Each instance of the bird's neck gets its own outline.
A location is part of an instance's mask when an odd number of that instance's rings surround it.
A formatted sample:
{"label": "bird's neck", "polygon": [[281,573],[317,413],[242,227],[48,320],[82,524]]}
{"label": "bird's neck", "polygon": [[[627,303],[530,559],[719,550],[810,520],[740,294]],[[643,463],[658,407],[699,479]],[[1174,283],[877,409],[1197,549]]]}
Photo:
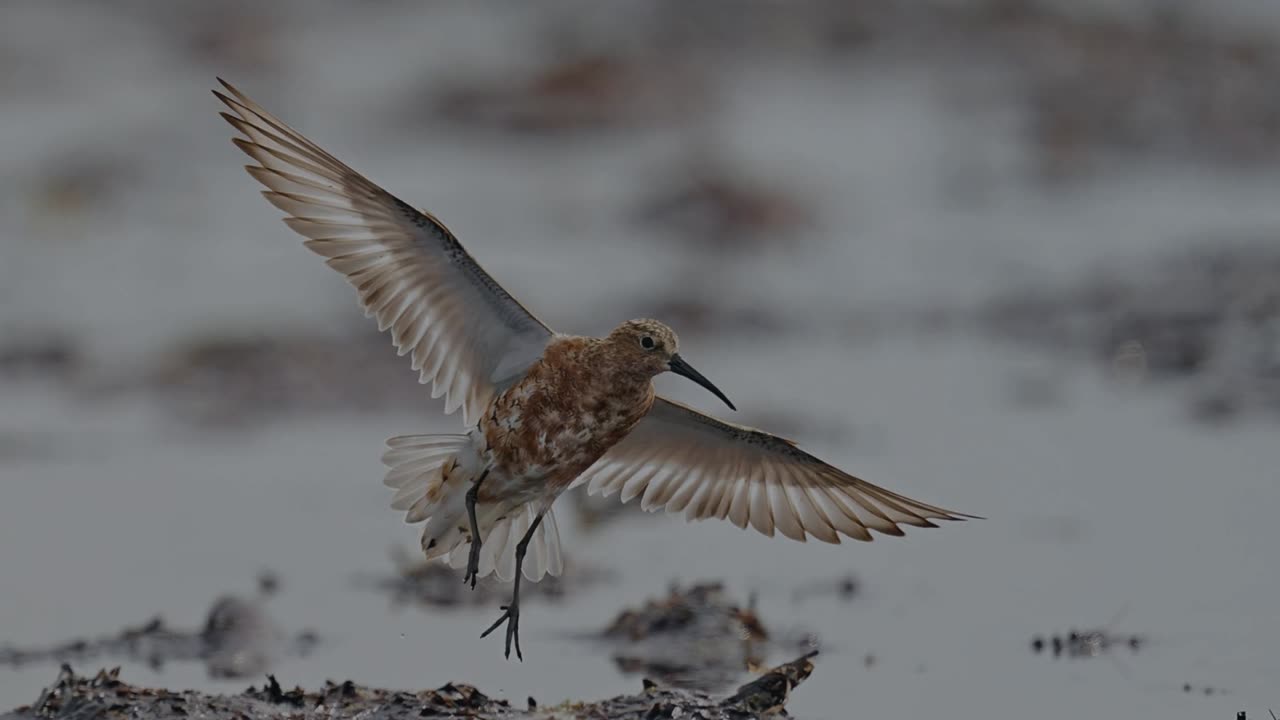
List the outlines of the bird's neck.
{"label": "bird's neck", "polygon": [[585,349],[584,356],[590,369],[589,377],[586,381],[592,389],[613,398],[619,403],[623,403],[642,408],[641,415],[653,403],[654,389],[651,374],[643,369],[635,368],[634,364],[619,356],[614,348],[604,339],[595,340]]}

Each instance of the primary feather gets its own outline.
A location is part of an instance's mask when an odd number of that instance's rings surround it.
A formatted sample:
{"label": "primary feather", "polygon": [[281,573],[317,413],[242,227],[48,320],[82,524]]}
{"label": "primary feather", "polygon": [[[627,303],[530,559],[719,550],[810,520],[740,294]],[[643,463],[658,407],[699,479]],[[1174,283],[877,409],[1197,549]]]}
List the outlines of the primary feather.
{"label": "primary feather", "polygon": [[495,394],[517,380],[539,356],[553,333],[491,278],[436,217],[415,209],[379,187],[261,108],[225,81],[226,93],[214,92],[233,112],[221,115],[244,136],[233,142],[257,163],[245,169],[265,187],[265,198],[286,213],[285,224],[307,239],[305,245],[343,275],[356,290],[365,313],[377,319],[380,330],[389,330],[400,355],[409,355],[422,383],[432,383],[432,397],[445,396],[447,413],[462,407],[464,422],[472,424]]}

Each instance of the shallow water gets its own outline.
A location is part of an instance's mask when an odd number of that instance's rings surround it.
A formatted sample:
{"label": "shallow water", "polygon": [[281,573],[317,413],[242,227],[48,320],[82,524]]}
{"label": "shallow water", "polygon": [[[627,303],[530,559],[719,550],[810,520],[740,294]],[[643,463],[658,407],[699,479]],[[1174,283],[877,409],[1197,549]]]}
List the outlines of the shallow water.
{"label": "shallow water", "polygon": [[[170,430],[144,408],[75,409],[32,390],[15,393],[33,431],[58,437],[56,457],[5,466],[6,500],[0,512],[7,581],[0,622],[12,642],[34,644],[110,630],[160,612],[173,624],[198,624],[213,595],[250,586],[253,572],[269,566],[284,578],[271,612],[287,628],[315,627],[326,642],[310,658],[283,660],[273,671],[285,681],[311,687],[329,677],[403,688],[465,680],[517,700],[531,694],[543,702],[622,692],[637,684],[607,663],[608,651],[563,636],[604,626],[618,608],[664,592],[670,579],[722,578],[739,594],[758,591],[760,613],[770,626],[814,630],[825,648],[818,671],[791,705],[798,717],[830,717],[851,698],[868,714],[938,714],[958,705],[1002,717],[1033,707],[1045,718],[1117,713],[1154,718],[1205,703],[1209,713],[1266,706],[1279,668],[1268,599],[1280,590],[1265,549],[1280,541],[1272,516],[1279,494],[1269,470],[1279,460],[1271,428],[1243,428],[1219,434],[1179,421],[1167,402],[1109,386],[1081,371],[1070,379],[1070,401],[1051,411],[1017,412],[1003,406],[998,390],[1005,357],[970,342],[894,343],[858,350],[820,342],[789,348],[756,348],[747,359],[727,364],[743,347],[702,348],[699,353],[748,408],[774,400],[748,378],[771,367],[789,367],[797,400],[817,413],[847,408],[874,422],[883,441],[863,454],[857,441],[812,447],[820,454],[901,491],[988,518],[864,545],[830,546],[771,540],[718,523],[687,524],[664,515],[629,521],[585,540],[564,519],[565,544],[575,559],[618,569],[618,581],[582,591],[562,606],[532,604],[525,617],[525,663],[503,661],[499,641],[477,637],[497,609],[388,612],[386,599],[350,585],[352,571],[384,567],[388,544],[413,542],[415,534],[384,507],[388,492],[378,484],[377,450],[384,435],[429,425],[405,416],[281,423],[243,441]],[[1030,653],[1030,637],[1113,621],[1113,630],[1149,634],[1150,646],[1088,661],[1057,661]],[[792,588],[853,569],[866,589],[850,604],[824,597],[793,604]],[[54,670],[46,666],[0,672],[0,693],[10,704],[32,699]],[[197,666],[169,666],[160,676],[130,666],[133,681],[216,688]],[[1187,697],[1184,682],[1225,689],[1226,697]],[[844,375],[834,386],[804,380]]]}
{"label": "shallow water", "polygon": [[[5,78],[21,116],[1,124],[0,329],[7,344],[45,333],[71,338],[78,358],[69,376],[0,379],[0,644],[43,645],[114,632],[160,613],[171,625],[198,627],[216,595],[252,592],[255,573],[271,568],[284,583],[267,607],[284,631],[317,630],[323,643],[308,657],[283,659],[272,669],[283,685],[316,687],[327,678],[406,688],[468,682],[518,703],[531,694],[542,704],[636,690],[640,679],[616,671],[608,648],[573,639],[679,581],[722,579],[737,599],[755,591],[767,627],[819,634],[824,653],[788,707],[796,717],[1224,717],[1280,705],[1273,551],[1280,543],[1277,428],[1263,417],[1210,426],[1188,420],[1182,385],[1126,382],[1082,364],[963,333],[931,334],[900,326],[894,309],[957,312],[1011,286],[1080,276],[1095,266],[1280,227],[1275,170],[1206,168],[1176,157],[1110,158],[1082,182],[1045,186],[1032,175],[1016,107],[987,58],[950,68],[895,49],[824,59],[781,51],[708,61],[717,110],[685,127],[538,138],[443,125],[413,104],[414,93],[452,79],[504,72],[546,52],[536,18],[514,10],[434,10],[428,23],[405,22],[410,6],[388,3],[373,10],[327,9],[303,20],[268,22],[271,60],[255,67],[247,53],[170,63],[174,32],[84,8],[66,23],[33,3],[6,10],[0,41],[31,63]],[[583,534],[561,500],[558,518],[570,559],[616,571],[617,579],[525,610],[522,663],[502,660],[500,638],[477,638],[499,609],[395,610],[352,577],[393,571],[387,548],[418,541],[391,509],[378,458],[388,435],[458,429],[421,387],[421,413],[396,407],[290,414],[215,429],[183,423],[148,389],[102,395],[86,390],[139,377],[193,340],[261,335],[349,337],[362,321],[341,281],[298,246],[244,174],[207,90],[219,72],[396,193],[439,212],[491,273],[555,328],[587,333],[679,303],[744,320],[730,330],[684,319],[682,352],[743,408],[737,419],[764,422],[835,464],[908,495],[987,519],[838,547],[768,539],[727,525],[648,515]],[[692,147],[815,206],[813,227],[775,234],[740,254],[666,237],[624,219],[658,186],[684,176]],[[1151,638],[1141,650],[1070,662],[1031,653],[1032,637],[1102,626]],[[49,206],[41,188],[52,166],[101,156],[127,169],[84,205]],[[234,690],[261,679],[213,681],[195,664],[169,664],[161,673],[129,664],[123,676],[132,683]],[[0,669],[0,708],[33,701],[57,668]],[[57,32],[76,48],[100,26],[117,29],[96,63],[28,42]],[[853,572],[863,590],[848,604],[830,596],[794,603],[794,588]],[[660,378],[659,389],[718,413],[712,400],[679,379]],[[1045,392],[1034,408],[1018,398],[1026,379]]]}

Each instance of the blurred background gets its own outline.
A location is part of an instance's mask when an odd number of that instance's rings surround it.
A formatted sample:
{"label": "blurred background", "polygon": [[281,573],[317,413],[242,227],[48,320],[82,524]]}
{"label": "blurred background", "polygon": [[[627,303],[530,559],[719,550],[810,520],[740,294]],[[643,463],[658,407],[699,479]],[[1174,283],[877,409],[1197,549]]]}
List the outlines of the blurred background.
{"label": "blurred background", "polygon": [[[1024,0],[452,3],[430,2],[15,2],[0,7],[0,689],[0,708],[34,701],[64,659],[83,672],[123,663],[125,680],[233,692],[273,671],[285,686],[316,687],[327,678],[408,689],[465,681],[516,703],[600,698],[638,689],[640,675],[717,691],[817,645],[817,670],[787,707],[801,718],[881,717],[1225,717],[1279,706],[1280,488],[1280,5],[1257,1]],[[558,331],[599,335],[627,317],[658,316],[682,334],[682,351],[743,408],[733,419],[782,434],[852,472],[918,499],[989,518],[865,544],[801,544],[567,495],[556,505],[569,566],[562,581],[543,583],[523,615],[524,664],[502,660],[500,638],[478,639],[507,590],[493,585],[463,595],[459,577],[416,566],[417,531],[391,510],[378,459],[386,436],[460,428],[357,309],[352,291],[301,244],[258,193],[209,92],[220,75],[374,181],[442,218],[493,276]],[[619,612],[665,598],[648,610],[696,609],[667,637]],[[696,386],[663,377],[659,390],[720,413]]]}

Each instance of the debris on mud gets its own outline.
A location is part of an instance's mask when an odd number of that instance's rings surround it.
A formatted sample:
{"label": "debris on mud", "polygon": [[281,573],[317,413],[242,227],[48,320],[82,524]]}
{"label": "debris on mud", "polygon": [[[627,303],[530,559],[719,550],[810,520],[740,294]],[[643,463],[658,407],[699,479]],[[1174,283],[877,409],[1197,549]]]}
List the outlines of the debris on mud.
{"label": "debris on mud", "polygon": [[755,680],[740,687],[736,693],[724,702],[740,704],[757,716],[765,716],[778,713],[784,710],[783,705],[789,697],[790,691],[806,679],[812,672],[814,667],[811,659],[819,654],[817,650],[812,650],[795,660],[774,668]]}
{"label": "debris on mud", "polygon": [[728,600],[721,582],[695,584],[685,589],[672,585],[666,597],[648,601],[640,608],[623,610],[599,635],[618,646],[613,659],[620,671],[653,677],[668,685],[707,691],[719,690],[729,686],[745,672],[762,664],[766,659],[771,645],[811,651],[816,645],[813,636],[806,635],[794,642],[781,642],[765,628],[755,610],[754,599],[745,609]]}
{"label": "debris on mud", "polygon": [[393,720],[425,717],[536,718],[543,720],[604,717],[622,720],[686,717],[708,720],[744,720],[783,712],[791,692],[813,672],[813,651],[795,660],[776,667],[724,698],[672,688],[663,688],[647,680],[640,692],[595,702],[572,702],[553,707],[537,707],[530,701],[527,710],[514,707],[509,701],[492,699],[473,686],[449,683],[435,690],[412,692],[369,688],[347,681],[340,683],[328,682],[321,691],[284,690],[273,675],[261,689],[253,687],[237,695],[214,696],[187,690],[178,692],[135,687],[118,679],[119,670],[101,671],[93,678],[77,675],[65,664],[54,685],[44,690],[34,705],[17,708],[4,717],[20,720],[39,718],[130,718],[136,720],[157,720],[195,716],[213,720],[233,720],[239,718],[350,718],[358,716],[375,720]]}
{"label": "debris on mud", "polygon": [[[1195,685],[1188,682],[1183,684],[1182,691],[1188,694],[1201,694],[1205,696],[1222,695],[1227,694],[1227,691],[1219,687],[1208,685]],[[1240,712],[1237,717],[1243,720],[1244,714]],[[1272,717],[1275,717],[1273,713]]]}
{"label": "debris on mud", "polygon": [[1106,151],[1153,155],[1190,155],[1194,160],[1245,164],[1275,160],[1276,139],[1280,137],[1280,105],[1270,80],[1280,66],[1280,53],[1273,37],[1260,33],[1225,30],[1170,5],[1154,10],[1138,22],[1079,17],[1028,0],[998,3],[1015,9],[993,24],[1007,53],[1035,46],[1039,52],[1024,55],[1030,61],[1022,63],[1024,107],[1044,172],[1051,177],[1067,175],[1097,164]]}
{"label": "debris on mud", "polygon": [[273,577],[265,576],[260,580],[261,594],[255,597],[228,595],[215,599],[201,630],[170,629],[159,615],[139,626],[126,628],[114,635],[90,639],[78,639],[55,646],[40,648],[19,648],[0,645],[0,666],[16,667],[44,662],[82,662],[104,658],[131,660],[160,671],[167,663],[196,661],[203,662],[211,677],[228,678],[256,676],[268,670],[275,661],[288,656],[304,656],[310,653],[319,641],[316,633],[306,630],[291,637],[282,632],[266,612],[264,602],[276,585]]}
{"label": "debris on mud", "polygon": [[715,626],[727,628],[728,634],[747,640],[765,640],[769,636],[752,608],[744,609],[725,600],[723,584],[718,582],[694,584],[684,591],[678,586],[672,586],[666,598],[648,601],[640,610],[623,610],[603,632],[606,637],[624,638],[635,641],[670,632],[684,632],[694,628],[705,618],[713,620]]}
{"label": "debris on mud", "polygon": [[1145,266],[1110,267],[1092,280],[1063,288],[1026,290],[1006,294],[980,309],[978,321],[983,330],[997,337],[1045,349],[1058,357],[1083,357],[1100,364],[1113,378],[1132,384],[1181,381],[1177,387],[1189,389],[1188,412],[1200,422],[1225,421],[1238,414],[1265,412],[1280,415],[1280,252],[1263,246],[1238,246],[1179,253]]}
{"label": "debris on mud", "polygon": [[682,248],[699,247],[724,263],[727,253],[774,249],[793,253],[799,244],[797,236],[814,223],[815,210],[793,193],[781,187],[774,187],[749,178],[732,170],[719,161],[705,161],[684,168],[656,184],[659,189],[639,202],[631,217],[636,223],[657,229],[679,242]]}
{"label": "debris on mud", "polygon": [[[470,128],[489,128],[509,132],[547,134],[659,126],[681,122],[706,110],[709,94],[691,66],[679,65],[659,54],[635,56],[600,52],[568,52],[561,58],[552,60],[528,77],[512,81],[513,72],[496,79],[469,77],[434,94],[434,114],[455,125]],[[414,107],[405,111],[405,117],[422,118],[422,108]]]}
{"label": "debris on mud", "polygon": [[80,355],[77,348],[69,338],[50,335],[39,335],[17,338],[10,337],[0,349],[0,375],[6,378],[50,376],[60,378],[69,376],[82,366],[84,360]]}
{"label": "debris on mud", "polygon": [[160,407],[179,420],[199,427],[242,428],[292,415],[308,415],[325,412],[422,411],[427,405],[427,393],[422,392],[414,374],[382,337],[369,331],[350,337],[323,337],[319,336],[211,338],[174,353],[136,376],[94,389],[105,396],[141,391],[155,397]]}
{"label": "debris on mud", "polygon": [[[708,92],[699,86],[687,87],[690,67],[781,53],[791,59],[808,55],[832,61],[875,48],[882,52],[911,51],[918,60],[947,70],[985,64],[1001,69],[1001,81],[1014,89],[1013,110],[1023,119],[1037,171],[1046,180],[1068,179],[1103,167],[1117,152],[1137,156],[1179,156],[1238,165],[1275,161],[1280,133],[1280,106],[1271,81],[1280,66],[1280,49],[1273,34],[1256,27],[1231,28],[1167,2],[1131,13],[1078,12],[1074,5],[1028,0],[903,5],[882,0],[842,3],[817,0],[780,5],[764,2],[738,3],[730,16],[716,2],[701,8],[671,1],[646,4],[644,14],[622,11],[608,23],[576,13],[561,15],[554,24],[565,59],[552,60],[535,76],[517,81],[465,77],[435,100],[439,112],[462,125],[559,132],[637,124],[691,115],[685,108]],[[596,46],[613,46],[604,52],[572,52],[563,36],[590,36]],[[961,77],[955,96],[962,112],[972,100]],[[420,102],[404,113],[416,119],[425,116]],[[615,48],[630,48],[630,58]]]}
{"label": "debris on mud", "polygon": [[1145,646],[1147,639],[1145,635],[1113,633],[1104,629],[1091,629],[1079,631],[1073,629],[1064,634],[1055,634],[1047,637],[1038,635],[1032,639],[1031,648],[1037,654],[1048,652],[1055,658],[1082,659],[1098,657],[1118,647],[1125,647],[1135,653]]}
{"label": "debris on mud", "polygon": [[[437,560],[429,561],[412,554],[401,546],[393,546],[391,553],[392,562],[396,565],[396,574],[357,578],[355,584],[389,595],[393,608],[408,605],[436,608],[491,606],[510,598],[512,583],[499,581],[492,575],[482,579],[474,589],[462,582],[463,573]],[[538,598],[554,602],[563,601],[569,593],[584,589],[611,576],[607,571],[579,566],[565,558],[562,576],[545,576],[538,582],[521,584],[521,601]]]}

